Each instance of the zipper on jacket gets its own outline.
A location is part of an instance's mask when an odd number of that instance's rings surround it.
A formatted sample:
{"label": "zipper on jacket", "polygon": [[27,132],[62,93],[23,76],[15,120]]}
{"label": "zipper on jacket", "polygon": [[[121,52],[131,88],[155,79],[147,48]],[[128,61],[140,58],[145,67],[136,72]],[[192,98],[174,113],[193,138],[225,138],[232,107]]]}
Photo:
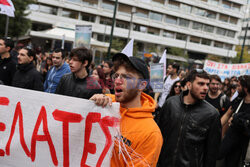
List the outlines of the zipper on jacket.
{"label": "zipper on jacket", "polygon": [[184,126],[183,123],[185,119],[187,114],[187,110],[188,106],[186,104],[185,109],[185,111],[183,115],[182,113],[181,126],[179,130],[179,134],[177,142],[177,144],[176,148],[174,152],[173,165],[173,167],[175,167],[177,154],[179,148],[180,140],[182,135],[183,127]]}

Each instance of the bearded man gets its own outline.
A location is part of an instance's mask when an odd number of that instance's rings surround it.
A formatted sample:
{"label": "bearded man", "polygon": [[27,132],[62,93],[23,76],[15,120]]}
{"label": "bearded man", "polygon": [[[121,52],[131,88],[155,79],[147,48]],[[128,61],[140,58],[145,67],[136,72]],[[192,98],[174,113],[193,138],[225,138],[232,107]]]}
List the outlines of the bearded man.
{"label": "bearded man", "polygon": [[187,84],[188,90],[183,92],[178,96],[170,97],[165,103],[162,108],[159,125],[163,136],[163,145],[158,164],[160,167],[215,167],[217,155],[221,139],[221,129],[220,114],[214,107],[204,100],[208,91],[209,77],[207,73],[199,68],[195,70],[191,71],[187,78]]}
{"label": "bearded man", "polygon": [[111,161],[111,167],[119,167],[132,166],[137,167],[146,166],[155,167],[159,156],[162,144],[162,136],[159,128],[153,119],[152,113],[154,112],[156,104],[152,97],[142,92],[147,86],[149,79],[149,73],[145,62],[139,58],[133,57],[128,57],[122,53],[117,53],[113,58],[115,72],[112,77],[114,84],[115,95],[95,95],[89,100],[94,100],[97,105],[102,105],[104,106],[112,102],[120,102],[120,108],[121,119],[120,124],[120,136],[117,135]]}

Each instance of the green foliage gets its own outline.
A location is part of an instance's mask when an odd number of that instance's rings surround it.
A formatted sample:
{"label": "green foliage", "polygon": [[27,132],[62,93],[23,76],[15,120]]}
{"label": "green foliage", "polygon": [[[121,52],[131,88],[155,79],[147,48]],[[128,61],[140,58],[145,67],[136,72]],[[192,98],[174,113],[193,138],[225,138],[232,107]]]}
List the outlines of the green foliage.
{"label": "green foliage", "polygon": [[[18,37],[25,34],[27,31],[31,26],[31,21],[25,18],[28,14],[29,13],[25,13],[25,9],[26,10],[28,5],[34,2],[33,0],[14,0],[12,1],[15,7],[15,16],[14,18],[10,17],[9,19],[9,23],[8,36],[11,37]],[[5,31],[6,19],[7,18],[6,15],[2,15],[1,13],[0,18],[0,25],[3,25],[1,26],[0,27],[0,36],[4,36]]]}
{"label": "green foliage", "polygon": [[175,47],[172,47],[167,50],[168,54],[170,54],[178,56],[183,56],[184,54],[184,49],[179,48]]}
{"label": "green foliage", "polygon": [[119,52],[121,52],[123,48],[124,48],[126,44],[126,40],[125,39],[117,38],[113,38],[112,43],[112,49],[114,49],[118,51]]}
{"label": "green foliage", "polygon": [[[250,61],[250,54],[248,52],[248,47],[246,46],[245,45],[244,50],[242,61],[241,63],[249,63]],[[242,47],[243,46],[237,45],[235,51],[237,52],[237,56],[233,59],[232,58],[232,63],[239,63],[241,53]]]}

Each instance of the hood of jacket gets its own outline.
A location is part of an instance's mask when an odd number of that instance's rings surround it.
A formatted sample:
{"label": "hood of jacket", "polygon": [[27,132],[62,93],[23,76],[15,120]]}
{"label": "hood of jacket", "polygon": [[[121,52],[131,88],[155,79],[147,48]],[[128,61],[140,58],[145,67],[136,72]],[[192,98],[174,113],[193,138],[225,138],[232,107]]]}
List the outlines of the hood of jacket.
{"label": "hood of jacket", "polygon": [[[142,92],[141,95],[141,107],[133,108],[126,108],[120,107],[120,110],[121,116],[125,116],[135,118],[153,118],[152,113],[155,111],[156,103],[152,97]],[[113,102],[117,102],[115,100],[115,95],[107,94],[107,96],[111,97]]]}

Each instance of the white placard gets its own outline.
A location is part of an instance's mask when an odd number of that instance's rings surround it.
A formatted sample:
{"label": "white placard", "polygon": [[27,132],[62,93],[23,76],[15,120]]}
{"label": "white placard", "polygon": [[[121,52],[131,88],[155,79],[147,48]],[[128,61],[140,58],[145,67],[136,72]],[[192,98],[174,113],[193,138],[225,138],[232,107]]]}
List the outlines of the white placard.
{"label": "white placard", "polygon": [[236,77],[243,75],[250,75],[250,63],[234,64],[228,64],[220,63],[208,60],[206,60],[204,64],[204,70],[208,72],[210,74],[215,74],[220,76],[223,82],[225,78],[229,78],[233,76],[238,76]]}
{"label": "white placard", "polygon": [[110,160],[112,152],[114,136],[118,135],[119,131],[119,122],[120,118],[119,111],[119,103],[113,103],[112,107],[108,106],[104,108],[96,106],[93,101],[70,97],[51,94],[40,92],[16,88],[0,85],[0,167],[38,167],[69,166],[74,167],[87,166],[110,166]]}

